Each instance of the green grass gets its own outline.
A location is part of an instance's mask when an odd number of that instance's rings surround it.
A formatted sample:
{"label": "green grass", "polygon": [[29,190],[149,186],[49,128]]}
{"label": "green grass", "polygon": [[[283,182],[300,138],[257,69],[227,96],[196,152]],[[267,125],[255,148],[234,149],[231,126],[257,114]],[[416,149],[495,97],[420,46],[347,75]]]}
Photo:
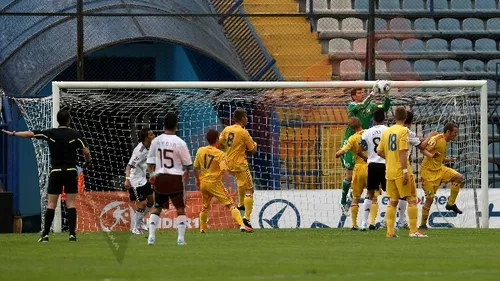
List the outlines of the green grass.
{"label": "green grass", "polygon": [[[79,242],[70,244],[67,240],[67,234],[51,234],[49,243],[37,243],[38,234],[17,234],[0,235],[0,280],[45,280],[50,281],[63,280],[72,281],[171,280],[370,280],[454,280],[500,280],[500,230],[456,229],[428,230],[429,239],[411,239],[406,236],[407,231],[402,231],[399,239],[386,239],[383,231],[355,232],[345,229],[316,229],[282,230],[258,229],[252,234],[239,233],[234,230],[211,231],[205,236],[191,230],[186,232],[186,246],[176,246],[176,231],[166,231],[157,233],[157,245],[148,246],[145,236],[133,236],[127,233],[79,233]],[[115,244],[111,243],[112,236]]]}

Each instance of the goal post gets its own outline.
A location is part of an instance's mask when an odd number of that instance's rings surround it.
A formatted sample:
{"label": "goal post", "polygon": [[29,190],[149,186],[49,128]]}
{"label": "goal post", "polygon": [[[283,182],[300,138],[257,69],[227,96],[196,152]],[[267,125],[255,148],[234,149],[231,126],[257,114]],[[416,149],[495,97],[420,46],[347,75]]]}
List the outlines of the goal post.
{"label": "goal post", "polygon": [[[256,190],[255,207],[252,216],[254,227],[304,227],[322,225],[336,227],[345,225],[337,221],[339,210],[337,196],[343,175],[339,160],[334,158],[335,151],[339,149],[341,138],[347,123],[346,105],[351,99],[344,89],[355,88],[371,89],[376,81],[328,81],[324,82],[53,82],[50,103],[52,126],[56,126],[56,113],[61,108],[69,108],[76,129],[81,131],[88,140],[93,160],[100,163],[85,176],[86,191],[105,190],[112,194],[114,190],[122,190],[123,170],[138,139],[134,136],[141,127],[148,126],[161,133],[162,119],[166,112],[174,110],[180,114],[179,134],[187,143],[193,155],[198,147],[206,145],[204,135],[208,129],[214,128],[220,131],[231,122],[231,116],[236,108],[242,107],[249,111],[249,130],[260,149],[249,160]],[[487,82],[483,80],[442,80],[436,81],[391,81],[393,106],[404,106],[415,112],[416,121],[413,128],[421,138],[431,130],[441,130],[444,122],[453,121],[459,125],[460,132],[456,142],[449,145],[449,153],[460,158],[454,168],[465,175],[465,185],[458,198],[469,205],[467,217],[456,218],[443,216],[438,219],[458,227],[489,227],[488,160],[488,119]],[[266,211],[275,208],[285,210],[286,205],[294,209],[297,217],[289,221],[286,214],[280,223],[266,221]],[[224,226],[230,219],[223,208],[209,215],[213,227]],[[102,222],[87,229],[113,229],[101,220],[103,215],[110,208],[109,204],[94,213]],[[417,176],[422,157],[418,151],[414,151],[411,157]],[[36,109],[27,109],[22,113],[28,116]],[[389,123],[393,122],[392,108],[388,114]],[[189,190],[195,191],[194,182],[189,181]],[[54,225],[54,231],[60,230],[60,225]],[[112,199],[119,203],[128,199]],[[435,211],[444,215],[443,208]],[[79,214],[79,224],[84,218]],[[376,97],[379,103],[382,97]]]}

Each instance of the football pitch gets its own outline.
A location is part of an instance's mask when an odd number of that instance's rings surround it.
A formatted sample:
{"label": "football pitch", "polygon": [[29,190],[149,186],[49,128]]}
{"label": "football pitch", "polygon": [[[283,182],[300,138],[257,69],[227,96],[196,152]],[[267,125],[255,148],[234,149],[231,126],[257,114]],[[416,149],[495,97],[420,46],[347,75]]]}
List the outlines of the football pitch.
{"label": "football pitch", "polygon": [[68,234],[51,234],[49,243],[37,243],[38,234],[10,234],[0,235],[0,280],[96,281],[161,280],[371,280],[468,280],[500,280],[500,229],[443,229],[426,231],[430,238],[407,238],[407,230],[400,230],[400,238],[385,238],[385,231],[355,232],[348,229],[257,229],[253,234],[241,233],[235,230],[213,230],[203,235],[193,230],[186,232],[186,246],[176,246],[177,231],[161,231],[157,233],[156,245],[148,246],[145,236],[134,236],[127,232],[107,233],[79,233],[77,243],[68,243]]}

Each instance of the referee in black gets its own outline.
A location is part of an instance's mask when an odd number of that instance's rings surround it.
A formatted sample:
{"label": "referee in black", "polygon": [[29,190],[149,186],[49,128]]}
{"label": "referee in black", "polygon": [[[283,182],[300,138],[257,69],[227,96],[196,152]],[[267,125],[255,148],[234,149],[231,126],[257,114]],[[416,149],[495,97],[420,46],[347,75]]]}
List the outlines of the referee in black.
{"label": "referee in black", "polygon": [[39,242],[49,242],[48,236],[53,220],[55,211],[59,197],[62,192],[63,186],[67,195],[66,201],[68,222],[70,234],[69,239],[70,242],[76,242],[77,240],[75,232],[77,216],[75,205],[75,198],[78,192],[78,176],[76,167],[78,154],[77,150],[81,149],[85,158],[85,168],[90,164],[90,153],[85,140],[80,132],[70,128],[70,113],[66,110],[60,110],[57,114],[57,120],[60,126],[59,127],[45,130],[25,131],[20,132],[1,130],[5,133],[11,136],[26,138],[34,138],[47,141],[49,147],[51,168],[49,177],[48,192],[48,204],[45,215],[44,228]]}

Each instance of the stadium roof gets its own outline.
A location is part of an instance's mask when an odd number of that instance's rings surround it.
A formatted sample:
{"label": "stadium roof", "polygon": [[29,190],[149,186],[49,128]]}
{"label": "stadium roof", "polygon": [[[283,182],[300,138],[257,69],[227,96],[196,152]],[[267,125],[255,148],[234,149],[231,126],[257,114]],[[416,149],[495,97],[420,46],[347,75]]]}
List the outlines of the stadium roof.
{"label": "stadium roof", "polygon": [[[0,81],[7,94],[24,95],[31,95],[52,80],[56,75],[76,61],[76,18],[71,16],[9,16],[1,15],[0,20]],[[84,18],[84,50],[85,54],[119,43],[147,39],[164,40],[192,48],[212,58],[228,68],[246,81],[247,76],[242,65],[225,36],[215,17],[204,17],[171,16],[165,17],[140,17],[122,16],[110,17],[88,16]],[[153,1],[137,0],[85,0],[84,5],[85,12],[102,13],[163,13],[174,14],[213,13],[207,0],[186,1],[182,0],[157,0]],[[49,12],[72,13],[76,12],[76,0],[0,0],[0,12]]]}

